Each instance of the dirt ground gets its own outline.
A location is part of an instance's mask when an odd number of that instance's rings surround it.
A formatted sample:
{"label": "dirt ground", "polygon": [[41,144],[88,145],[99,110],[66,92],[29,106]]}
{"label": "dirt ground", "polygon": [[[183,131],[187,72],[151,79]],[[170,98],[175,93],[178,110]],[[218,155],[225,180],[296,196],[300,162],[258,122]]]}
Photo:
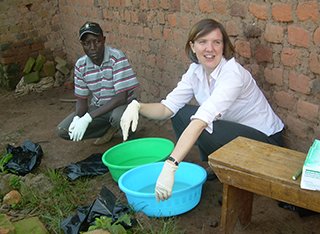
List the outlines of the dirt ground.
{"label": "dirt ground", "polygon": [[[66,102],[60,100],[73,98],[72,90],[61,88],[54,88],[43,93],[33,93],[20,97],[15,97],[14,92],[0,91],[0,143],[1,149],[5,149],[7,144],[21,145],[23,141],[27,139],[40,144],[44,152],[44,155],[40,167],[59,168],[64,167],[71,163],[82,160],[94,153],[102,153],[111,147],[121,142],[121,138],[120,134],[113,139],[110,143],[100,146],[95,146],[92,144],[94,140],[87,140],[80,142],[71,142],[63,140],[57,137],[55,131],[56,125],[69,113],[74,110],[74,103]],[[245,229],[238,224],[237,225],[234,233],[285,233],[300,233],[298,234],[320,233],[320,214],[307,217],[300,217],[298,213],[278,207],[278,202],[268,198],[256,195],[254,198],[252,222]],[[218,233],[219,227],[221,206],[218,201],[221,196],[222,186],[218,180],[213,181],[208,181],[204,184],[202,197],[200,203],[192,210],[177,217],[178,225],[185,229],[187,233]],[[136,137],[146,137],[150,136],[159,137],[165,137],[175,141],[174,136],[169,124],[161,126],[154,126],[154,122],[144,121],[147,123],[143,126],[139,126]],[[197,149],[193,148],[185,161],[199,163],[206,168],[207,164],[199,161]],[[110,178],[105,181],[105,185],[112,191],[123,196],[116,183],[112,180],[110,175],[105,175]],[[94,197],[99,191],[95,190],[92,196]]]}

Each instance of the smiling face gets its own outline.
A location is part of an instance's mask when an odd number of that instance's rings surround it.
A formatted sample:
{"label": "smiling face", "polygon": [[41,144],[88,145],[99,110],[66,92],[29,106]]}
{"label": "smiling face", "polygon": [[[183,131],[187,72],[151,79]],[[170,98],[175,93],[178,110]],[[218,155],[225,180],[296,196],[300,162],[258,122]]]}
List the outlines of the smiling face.
{"label": "smiling face", "polygon": [[210,74],[217,66],[220,62],[223,56],[223,51],[224,47],[223,40],[223,35],[218,27],[210,32],[204,35],[199,37],[193,42],[190,41],[190,47],[193,53],[195,53],[199,63],[203,66],[208,74]]}
{"label": "smiling face", "polygon": [[81,42],[83,49],[86,54],[91,60],[93,63],[99,66],[100,66],[103,60],[104,56],[104,51],[105,37],[101,35],[97,35],[99,36],[93,34],[87,33],[82,37]]}

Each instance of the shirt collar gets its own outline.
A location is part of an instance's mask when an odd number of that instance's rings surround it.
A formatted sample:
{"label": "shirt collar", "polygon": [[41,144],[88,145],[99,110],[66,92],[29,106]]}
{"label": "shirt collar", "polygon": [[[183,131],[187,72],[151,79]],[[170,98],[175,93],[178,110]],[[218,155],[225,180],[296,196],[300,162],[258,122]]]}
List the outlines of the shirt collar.
{"label": "shirt collar", "polygon": [[[105,63],[109,62],[110,58],[110,55],[108,47],[105,46],[104,51],[104,58],[101,64],[101,66]],[[91,67],[98,66],[94,64],[88,56],[87,56],[86,60],[87,60],[88,67]]]}
{"label": "shirt collar", "polygon": [[[222,68],[227,61],[223,56],[220,62],[214,70],[210,75],[212,78],[216,80],[217,79]],[[201,80],[206,79],[205,68],[204,70],[203,66],[199,64],[199,65],[194,71],[195,74],[199,80]]]}
{"label": "shirt collar", "polygon": [[219,64],[218,65],[210,75],[213,79],[217,80],[218,77],[221,71],[223,66],[224,66],[227,61],[223,56]]}

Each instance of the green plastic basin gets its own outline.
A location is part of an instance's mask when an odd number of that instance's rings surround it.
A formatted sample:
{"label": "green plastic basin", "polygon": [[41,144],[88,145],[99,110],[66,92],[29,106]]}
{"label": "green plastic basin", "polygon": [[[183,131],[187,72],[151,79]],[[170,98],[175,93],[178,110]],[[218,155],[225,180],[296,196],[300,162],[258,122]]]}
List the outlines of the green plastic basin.
{"label": "green plastic basin", "polygon": [[127,171],[138,166],[146,164],[155,162],[164,161],[171,153],[174,147],[174,144],[171,140],[163,138],[149,137],[151,138],[143,138],[132,140],[125,142],[119,144],[109,149],[103,154],[102,159],[103,163],[107,166],[110,172],[113,179],[117,182],[121,175]]}

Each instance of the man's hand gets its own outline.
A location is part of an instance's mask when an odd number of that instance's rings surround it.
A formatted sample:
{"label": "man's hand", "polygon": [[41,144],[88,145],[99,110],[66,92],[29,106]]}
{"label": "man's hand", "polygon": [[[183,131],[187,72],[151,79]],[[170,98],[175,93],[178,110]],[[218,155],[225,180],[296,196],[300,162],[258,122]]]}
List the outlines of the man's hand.
{"label": "man's hand", "polygon": [[73,131],[75,127],[76,122],[81,118],[78,116],[74,116],[73,120],[70,125],[68,129],[69,137],[70,135],[70,140],[72,140],[73,136]]}
{"label": "man's hand", "polygon": [[162,201],[168,199],[171,195],[174,182],[175,171],[177,170],[178,166],[177,166],[171,162],[165,161],[164,165],[160,174],[157,181],[155,189],[155,193],[157,201]]}
{"label": "man's hand", "polygon": [[89,113],[86,113],[85,115],[78,119],[75,123],[74,129],[72,130],[70,136],[71,134],[71,140],[76,141],[78,141],[82,140],[84,134],[90,122],[92,122],[92,118]]}
{"label": "man's hand", "polygon": [[123,141],[126,141],[128,137],[130,125],[131,125],[131,128],[132,132],[135,132],[138,124],[139,114],[140,104],[135,100],[133,100],[127,107],[123,114],[121,118],[120,124],[122,131],[123,137]]}

